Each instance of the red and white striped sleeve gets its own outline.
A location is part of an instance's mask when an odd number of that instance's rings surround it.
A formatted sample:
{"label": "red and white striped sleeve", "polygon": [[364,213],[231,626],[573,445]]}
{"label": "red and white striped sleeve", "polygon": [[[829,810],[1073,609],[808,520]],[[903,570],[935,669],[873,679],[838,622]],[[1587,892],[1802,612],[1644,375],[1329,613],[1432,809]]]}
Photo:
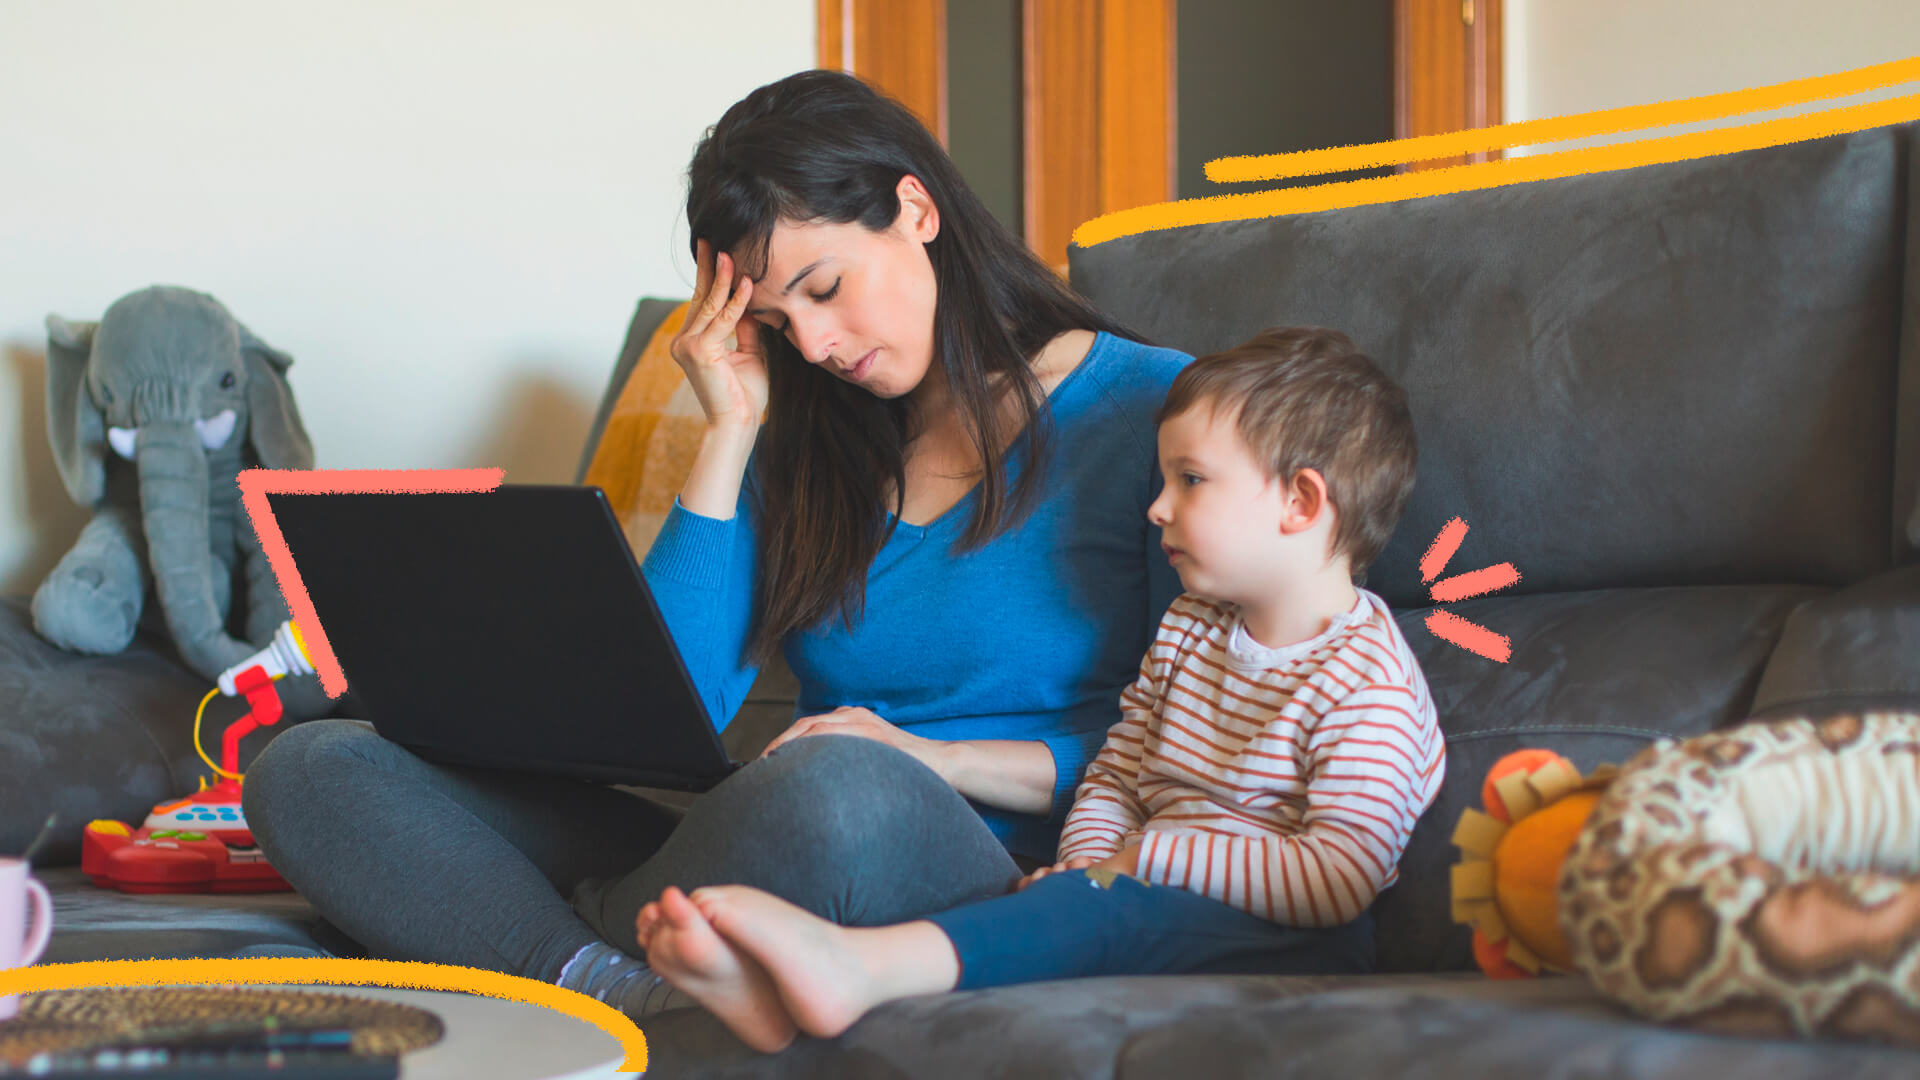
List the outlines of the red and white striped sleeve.
{"label": "red and white striped sleeve", "polygon": [[1308,736],[1303,756],[1307,774],[1307,804],[1301,830],[1291,835],[1246,836],[1184,830],[1146,831],[1139,855],[1138,876],[1147,882],[1192,890],[1262,918],[1289,925],[1334,926],[1356,919],[1397,876],[1397,865],[1417,819],[1437,794],[1444,772],[1444,744],[1431,708],[1411,687],[1373,684],[1356,689],[1321,716]]}
{"label": "red and white striped sleeve", "polygon": [[1140,828],[1151,816],[1138,795],[1138,776],[1144,755],[1146,735],[1170,677],[1188,623],[1170,610],[1160,625],[1135,680],[1120,696],[1121,719],[1110,729],[1103,747],[1088,767],[1062,829],[1057,859],[1062,862],[1084,855],[1102,859],[1118,852],[1126,836]]}

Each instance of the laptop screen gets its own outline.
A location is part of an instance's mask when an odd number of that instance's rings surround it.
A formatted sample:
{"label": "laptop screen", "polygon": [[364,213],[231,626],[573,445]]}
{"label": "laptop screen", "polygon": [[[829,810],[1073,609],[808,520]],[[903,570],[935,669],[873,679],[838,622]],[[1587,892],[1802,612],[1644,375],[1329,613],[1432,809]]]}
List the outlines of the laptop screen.
{"label": "laptop screen", "polygon": [[601,781],[702,790],[731,771],[726,754],[602,491],[591,487],[508,485],[483,493],[268,494],[269,505],[351,689],[380,733],[432,761],[551,773]]}

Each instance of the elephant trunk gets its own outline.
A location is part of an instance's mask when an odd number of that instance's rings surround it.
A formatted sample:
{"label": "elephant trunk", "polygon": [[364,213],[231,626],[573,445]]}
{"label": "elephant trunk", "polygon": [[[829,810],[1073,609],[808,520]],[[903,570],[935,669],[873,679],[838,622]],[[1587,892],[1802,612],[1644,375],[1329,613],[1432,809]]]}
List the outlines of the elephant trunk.
{"label": "elephant trunk", "polygon": [[197,432],[187,420],[165,419],[142,423],[138,432],[137,459],[143,525],[157,592],[171,634],[185,663],[210,680],[251,654],[251,648],[227,635],[211,579],[214,571],[209,525],[209,466]]}

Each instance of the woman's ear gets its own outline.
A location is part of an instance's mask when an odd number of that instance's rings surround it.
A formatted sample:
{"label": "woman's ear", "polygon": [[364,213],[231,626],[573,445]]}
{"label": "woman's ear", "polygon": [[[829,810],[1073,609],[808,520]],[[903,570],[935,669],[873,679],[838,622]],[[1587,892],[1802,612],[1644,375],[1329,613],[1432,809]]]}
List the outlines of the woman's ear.
{"label": "woman's ear", "polygon": [[240,348],[247,371],[248,438],[262,466],[283,469],[309,469],[313,467],[314,453],[284,374],[293,361],[290,355],[263,342],[243,325],[239,325]]}
{"label": "woman's ear", "polygon": [[929,243],[938,236],[940,228],[940,213],[930,194],[919,179],[910,173],[901,177],[896,186],[896,195],[901,210],[895,221],[909,239],[922,244]]}
{"label": "woman's ear", "polygon": [[45,319],[48,332],[46,402],[49,439],[63,484],[78,504],[91,508],[103,498],[105,490],[105,421],[86,387],[88,366],[97,322],[71,322],[51,314]]}

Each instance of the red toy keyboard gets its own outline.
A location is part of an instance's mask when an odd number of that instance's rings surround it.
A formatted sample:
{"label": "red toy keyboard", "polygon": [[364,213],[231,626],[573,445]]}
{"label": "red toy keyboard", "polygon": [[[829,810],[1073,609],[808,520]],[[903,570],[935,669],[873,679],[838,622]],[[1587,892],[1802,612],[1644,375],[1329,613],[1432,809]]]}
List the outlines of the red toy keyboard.
{"label": "red toy keyboard", "polygon": [[99,820],[89,823],[83,835],[82,868],[95,884],[131,893],[236,892],[286,891],[290,888],[255,846],[239,803],[239,784],[227,781],[182,800],[156,806],[141,827],[134,831],[122,822]]}
{"label": "red toy keyboard", "polygon": [[[85,826],[82,845],[82,869],[96,885],[131,893],[248,892],[288,891],[292,887],[269,865],[255,843],[242,811],[238,761],[238,740],[258,727],[277,723],[283,710],[266,669],[251,665],[235,678],[237,692],[245,695],[252,711],[228,727],[222,739],[223,779],[192,796],[156,806],[137,831],[118,821],[96,820]],[[194,740],[198,746],[198,718]]]}

